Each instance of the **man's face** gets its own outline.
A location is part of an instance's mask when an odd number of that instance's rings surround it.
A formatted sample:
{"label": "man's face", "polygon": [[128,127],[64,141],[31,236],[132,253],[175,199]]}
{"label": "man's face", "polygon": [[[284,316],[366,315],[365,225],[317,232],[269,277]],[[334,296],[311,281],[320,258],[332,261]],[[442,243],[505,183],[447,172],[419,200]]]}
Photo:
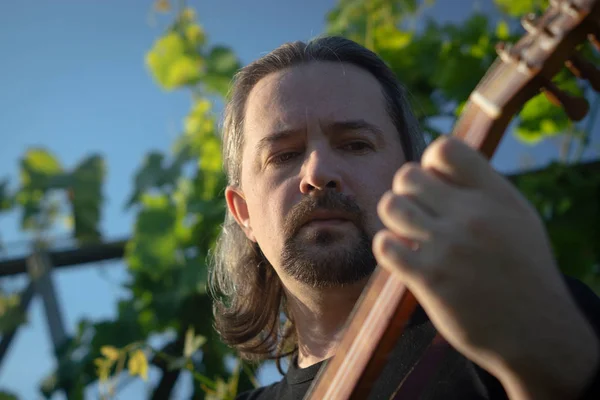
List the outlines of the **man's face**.
{"label": "man's face", "polygon": [[284,281],[292,279],[317,287],[326,287],[355,282],[369,275],[375,267],[370,245],[374,234],[383,227],[376,213],[378,200],[391,185],[393,175],[405,160],[397,130],[387,112],[382,90],[377,80],[368,73],[353,65],[338,63],[314,62],[268,75],[256,84],[248,98],[245,117],[245,143],[242,153],[241,188],[228,188],[226,195],[229,208],[248,237],[258,243],[263,253]]}

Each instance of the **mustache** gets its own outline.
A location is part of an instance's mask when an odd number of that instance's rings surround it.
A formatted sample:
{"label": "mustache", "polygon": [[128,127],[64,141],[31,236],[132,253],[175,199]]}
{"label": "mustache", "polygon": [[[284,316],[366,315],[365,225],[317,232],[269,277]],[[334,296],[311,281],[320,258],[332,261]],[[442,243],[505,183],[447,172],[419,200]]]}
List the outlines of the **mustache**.
{"label": "mustache", "polygon": [[284,222],[284,227],[285,237],[290,238],[295,236],[302,227],[312,213],[319,211],[329,211],[342,212],[347,219],[354,223],[357,227],[362,229],[364,225],[364,216],[362,211],[356,202],[354,197],[332,191],[325,191],[323,195],[317,196],[303,196],[300,202],[293,207],[288,214]]}

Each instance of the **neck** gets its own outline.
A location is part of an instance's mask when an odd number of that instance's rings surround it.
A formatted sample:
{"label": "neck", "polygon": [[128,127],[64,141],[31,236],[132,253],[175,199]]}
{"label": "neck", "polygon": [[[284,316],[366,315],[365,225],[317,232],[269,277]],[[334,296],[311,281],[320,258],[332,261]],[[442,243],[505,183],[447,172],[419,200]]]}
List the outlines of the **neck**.
{"label": "neck", "polygon": [[296,282],[285,285],[288,299],[288,305],[295,322],[298,340],[298,364],[299,368],[305,368],[333,356],[343,335],[345,324],[354,306],[366,284],[367,279],[345,287],[328,288],[311,288]]}

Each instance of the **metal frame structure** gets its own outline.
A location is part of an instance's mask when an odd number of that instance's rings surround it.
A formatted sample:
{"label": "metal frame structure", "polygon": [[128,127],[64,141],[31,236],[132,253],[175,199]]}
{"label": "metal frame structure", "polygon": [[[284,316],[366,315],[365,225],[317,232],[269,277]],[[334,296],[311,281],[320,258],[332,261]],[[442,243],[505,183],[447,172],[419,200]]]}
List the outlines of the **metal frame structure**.
{"label": "metal frame structure", "polygon": [[[29,275],[29,282],[24,290],[20,294],[20,311],[25,314],[34,296],[39,295],[43,303],[47,326],[52,342],[55,355],[68,339],[66,332],[62,311],[53,281],[52,273],[54,269],[81,265],[93,262],[105,261],[123,258],[125,247],[127,240],[119,240],[110,242],[102,243],[80,247],[75,247],[64,250],[47,251],[40,248],[27,257],[8,259],[0,261],[0,278],[17,275],[25,274]],[[18,331],[19,325],[12,330],[2,335],[0,342],[0,367],[9,348]]]}
{"label": "metal frame structure", "polygon": [[[24,290],[20,294],[20,307],[22,312],[26,313],[31,301],[35,295],[39,295],[43,301],[48,329],[56,352],[67,339],[60,305],[54,287],[52,274],[55,269],[70,267],[75,267],[90,263],[119,259],[123,258],[128,239],[112,241],[82,246],[73,246],[67,249],[59,250],[34,250],[32,254],[26,257],[0,259],[0,279],[7,277],[25,274],[29,275],[29,282]],[[18,331],[18,326],[10,332],[5,333],[0,340],[0,369],[5,355]],[[600,160],[578,164],[571,167],[588,175],[600,174]],[[507,176],[511,180],[515,180],[525,175],[534,175],[545,170],[540,169]]]}

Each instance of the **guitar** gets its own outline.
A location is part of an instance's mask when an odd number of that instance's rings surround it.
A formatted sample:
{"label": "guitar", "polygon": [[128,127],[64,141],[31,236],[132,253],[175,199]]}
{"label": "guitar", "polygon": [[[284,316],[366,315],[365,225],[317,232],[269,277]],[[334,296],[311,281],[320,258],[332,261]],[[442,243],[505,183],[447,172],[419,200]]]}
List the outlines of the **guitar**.
{"label": "guitar", "polygon": [[[584,98],[572,96],[557,87],[551,80],[565,65],[578,78],[587,80],[595,91],[600,92],[600,70],[577,54],[577,47],[588,40],[600,52],[600,0],[555,0],[540,18],[530,15],[523,18],[522,23],[527,33],[513,46],[501,43],[497,47],[498,57],[471,95],[451,133],[479,151],[488,158],[492,157],[510,121],[525,103],[542,91],[551,102],[562,107],[570,119],[577,121],[585,117],[590,107]],[[381,268],[377,268],[357,304],[347,324],[345,333],[336,354],[320,372],[305,398],[312,400],[338,400],[367,398],[390,353],[406,326],[417,305],[417,300],[398,278]],[[417,399],[427,384],[441,353],[449,344],[438,334],[423,356],[397,390],[395,398]]]}

